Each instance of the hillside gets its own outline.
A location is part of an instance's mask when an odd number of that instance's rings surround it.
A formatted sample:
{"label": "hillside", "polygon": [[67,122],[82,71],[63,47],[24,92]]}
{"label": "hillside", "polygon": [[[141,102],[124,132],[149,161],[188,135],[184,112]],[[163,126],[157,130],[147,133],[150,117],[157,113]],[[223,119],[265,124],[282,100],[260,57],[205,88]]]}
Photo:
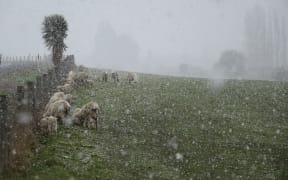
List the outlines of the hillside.
{"label": "hillside", "polygon": [[60,133],[56,136],[50,138],[40,137],[40,147],[31,167],[25,175],[16,173],[14,178],[21,179],[158,179],[275,179],[288,178],[288,120],[287,110],[288,104],[288,84],[279,82],[226,80],[222,81],[211,81],[207,79],[184,78],[141,74],[139,83],[129,84],[123,81],[119,84],[99,82],[95,83],[93,87],[83,87],[74,90],[72,107],[76,108],[92,100],[99,103],[101,110],[100,128],[96,131],[84,129],[80,127],[60,127]]}

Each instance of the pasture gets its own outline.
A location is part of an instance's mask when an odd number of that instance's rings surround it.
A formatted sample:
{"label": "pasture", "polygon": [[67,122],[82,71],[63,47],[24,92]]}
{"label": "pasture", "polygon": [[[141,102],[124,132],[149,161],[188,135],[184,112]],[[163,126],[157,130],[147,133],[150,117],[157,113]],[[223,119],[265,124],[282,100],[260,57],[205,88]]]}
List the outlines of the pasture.
{"label": "pasture", "polygon": [[91,87],[80,87],[73,92],[72,110],[92,100],[97,101],[101,109],[100,121],[98,130],[89,130],[79,127],[60,126],[59,135],[47,138],[40,136],[40,146],[30,168],[26,173],[14,173],[11,179],[134,179],[284,179],[288,177],[288,83],[263,81],[218,80],[214,81],[205,79],[175,77],[140,74],[139,82],[134,84],[122,81],[121,84],[97,82]]}

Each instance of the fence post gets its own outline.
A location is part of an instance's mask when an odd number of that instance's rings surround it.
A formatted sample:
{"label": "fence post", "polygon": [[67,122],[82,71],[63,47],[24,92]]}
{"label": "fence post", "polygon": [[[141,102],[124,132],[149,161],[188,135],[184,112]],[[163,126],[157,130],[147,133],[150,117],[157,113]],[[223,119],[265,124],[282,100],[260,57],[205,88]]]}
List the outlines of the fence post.
{"label": "fence post", "polygon": [[17,100],[17,109],[21,109],[23,105],[24,95],[24,86],[17,86],[17,90],[16,94]]}
{"label": "fence post", "polygon": [[51,71],[54,71],[50,69],[49,71],[48,69],[47,82],[47,86],[49,94],[49,98],[52,93],[53,95],[53,89],[54,87],[53,78],[54,80],[53,76],[53,72]]}
{"label": "fence post", "polygon": [[54,88],[58,86],[60,83],[59,78],[60,80],[59,76],[60,78],[59,70],[59,66],[55,66],[53,69],[54,79],[53,78]]}
{"label": "fence post", "polygon": [[47,74],[43,74],[42,79],[42,91],[41,93],[43,98],[43,102],[47,102],[49,96],[48,85],[49,87],[48,81],[48,77],[47,77],[48,75]]}
{"label": "fence post", "polygon": [[36,89],[35,96],[36,106],[40,108],[42,108],[42,87],[41,76],[37,76],[36,79]]}
{"label": "fence post", "polygon": [[0,146],[0,173],[2,173],[7,164],[8,154],[7,143],[7,129],[8,123],[7,125],[8,105],[7,96],[5,95],[0,95]]}
{"label": "fence post", "polygon": [[35,107],[35,93],[34,82],[32,81],[28,81],[26,82],[27,86],[27,104],[29,108],[34,109]]}
{"label": "fence post", "polygon": [[37,115],[36,106],[35,95],[35,91],[34,82],[32,81],[28,81],[26,82],[27,86],[27,108],[26,112],[31,118],[31,122],[33,126],[33,129],[36,130],[37,124],[38,123],[36,119]]}

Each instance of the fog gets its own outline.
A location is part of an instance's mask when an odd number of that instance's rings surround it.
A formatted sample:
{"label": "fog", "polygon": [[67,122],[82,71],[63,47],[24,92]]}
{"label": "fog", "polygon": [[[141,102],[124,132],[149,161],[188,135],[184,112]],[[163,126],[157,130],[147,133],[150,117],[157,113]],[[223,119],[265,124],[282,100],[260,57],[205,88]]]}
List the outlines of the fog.
{"label": "fog", "polygon": [[[245,25],[245,18],[249,12],[257,7],[264,10],[266,14],[277,14],[283,22],[287,22],[287,14],[288,4],[286,0],[160,0],[87,0],[0,0],[0,53],[4,56],[23,56],[50,53],[45,46],[41,33],[41,28],[44,17],[53,14],[62,14],[68,22],[69,30],[66,42],[68,48],[65,54],[74,54],[76,58],[76,63],[91,67],[173,75],[202,76],[213,76],[220,73],[215,71],[214,67],[220,57],[222,52],[226,50],[236,50],[251,58],[246,61],[254,61],[247,45],[247,22]],[[287,55],[283,55],[281,62],[277,60],[277,66],[287,66]],[[286,40],[282,44],[285,54],[288,46]],[[287,32],[284,27],[281,38],[285,32],[285,39]],[[181,66],[188,72],[183,73]],[[259,63],[254,63],[254,67],[258,67]],[[271,67],[269,62],[266,67]],[[245,63],[250,67],[251,63]]]}

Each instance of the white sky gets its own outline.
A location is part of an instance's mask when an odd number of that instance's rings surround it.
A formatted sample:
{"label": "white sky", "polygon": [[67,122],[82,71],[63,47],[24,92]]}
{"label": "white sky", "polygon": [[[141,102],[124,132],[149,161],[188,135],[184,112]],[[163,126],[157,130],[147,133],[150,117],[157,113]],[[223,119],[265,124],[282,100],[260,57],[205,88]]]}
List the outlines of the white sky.
{"label": "white sky", "polygon": [[[109,22],[118,34],[124,33],[128,35],[137,42],[140,48],[140,59],[146,60],[148,50],[159,57],[159,62],[152,63],[164,63],[174,65],[186,61],[196,66],[210,67],[219,57],[222,50],[235,48],[241,50],[243,49],[244,17],[246,11],[254,6],[256,2],[268,8],[272,7],[277,8],[281,7],[281,1],[285,2],[285,0],[0,0],[0,53],[11,56],[48,53],[41,35],[41,24],[45,16],[56,13],[64,15],[68,22],[69,28],[68,37],[66,41],[68,48],[67,54],[75,54],[76,60],[88,65],[93,65],[93,56],[95,45],[95,37],[98,25],[103,22]],[[185,60],[173,59],[166,60],[165,57],[181,57],[184,56],[189,57]]]}

